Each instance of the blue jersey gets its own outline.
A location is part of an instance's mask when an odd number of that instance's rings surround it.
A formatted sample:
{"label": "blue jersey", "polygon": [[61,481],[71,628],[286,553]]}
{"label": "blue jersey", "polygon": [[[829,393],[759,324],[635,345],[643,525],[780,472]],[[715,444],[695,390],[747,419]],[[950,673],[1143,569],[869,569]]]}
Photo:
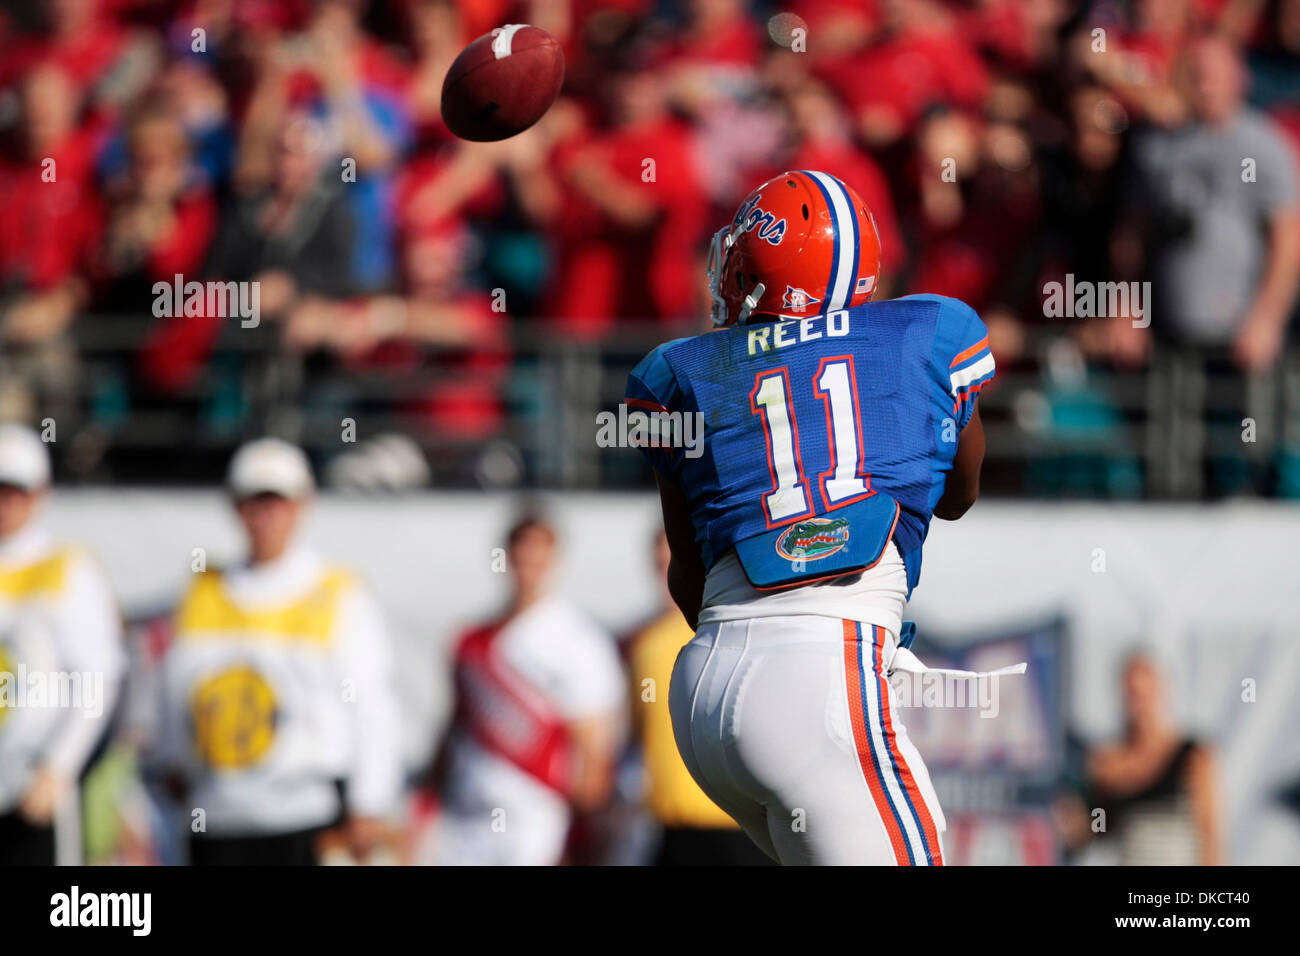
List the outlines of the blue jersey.
{"label": "blue jersey", "polygon": [[[628,377],[627,405],[642,427],[641,442],[657,471],[684,490],[705,568],[734,547],[755,587],[785,587],[871,567],[892,537],[906,564],[910,591],[919,579],[922,546],[956,452],[959,436],[972,414],[978,392],[995,374],[985,326],[970,307],[958,300],[934,295],[914,295],[817,316],[734,326],[667,343],[652,351]],[[677,440],[692,433],[684,415],[703,428],[699,448]]]}

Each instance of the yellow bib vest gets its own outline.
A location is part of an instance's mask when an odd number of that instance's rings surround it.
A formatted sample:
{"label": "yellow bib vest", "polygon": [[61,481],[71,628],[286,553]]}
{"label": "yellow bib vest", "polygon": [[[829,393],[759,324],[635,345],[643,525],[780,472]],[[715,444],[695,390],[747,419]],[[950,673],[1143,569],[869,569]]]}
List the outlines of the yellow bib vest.
{"label": "yellow bib vest", "polygon": [[0,598],[16,603],[47,595],[56,595],[62,591],[73,552],[71,548],[65,548],[30,564],[24,565],[0,565]]}
{"label": "yellow bib vest", "polygon": [[[199,575],[177,611],[175,637],[178,649],[210,641],[234,647],[270,643],[286,649],[312,647],[325,651],[334,639],[342,598],[356,582],[348,571],[327,570],[315,588],[296,600],[281,605],[246,607],[234,601],[224,586],[223,574],[215,570]],[[247,661],[232,658],[225,666],[196,680],[189,690],[189,706],[195,750],[202,761],[217,770],[240,770],[258,764],[273,744],[282,704],[268,679]]]}
{"label": "yellow bib vest", "polygon": [[333,636],[340,598],[355,583],[352,575],[342,570],[328,570],[317,587],[297,601],[271,608],[245,608],[234,602],[226,592],[221,572],[211,571],[201,574],[181,604],[177,618],[176,631],[178,640],[198,640],[216,633],[226,637],[234,633],[267,639],[328,644]]}
{"label": "yellow bib vest", "polygon": [[[48,597],[57,597],[64,589],[67,571],[74,553],[72,548],[64,548],[29,564],[21,565],[0,565],[0,601],[15,605]],[[18,661],[13,658],[10,649],[0,642],[0,675],[14,675],[18,670]],[[4,723],[8,711],[7,700],[0,694],[0,724]]]}

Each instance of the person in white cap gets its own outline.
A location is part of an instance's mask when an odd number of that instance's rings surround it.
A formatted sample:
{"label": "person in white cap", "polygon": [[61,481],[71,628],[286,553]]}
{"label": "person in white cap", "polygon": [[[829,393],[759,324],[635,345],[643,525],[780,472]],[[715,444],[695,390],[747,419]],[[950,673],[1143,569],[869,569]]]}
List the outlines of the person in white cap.
{"label": "person in white cap", "polygon": [[49,864],[80,861],[77,782],[97,744],[104,738],[118,697],[125,666],[120,615],[101,569],[83,549],[53,544],[37,519],[50,487],[50,462],[46,446],[32,430],[18,425],[0,425],[0,864]]}
{"label": "person in white cap", "polygon": [[231,461],[227,485],[248,541],[248,559],[227,571],[200,571],[177,609],[173,640],[164,665],[164,756],[182,790],[191,825],[190,855],[193,865],[298,865],[318,862],[322,831],[340,822],[352,855],[363,860],[383,841],[386,819],[396,807],[402,783],[397,702],[388,637],[378,607],[351,572],[325,562],[298,541],[297,532],[313,491],[311,470],[303,451],[285,442],[267,437],[242,446]]}

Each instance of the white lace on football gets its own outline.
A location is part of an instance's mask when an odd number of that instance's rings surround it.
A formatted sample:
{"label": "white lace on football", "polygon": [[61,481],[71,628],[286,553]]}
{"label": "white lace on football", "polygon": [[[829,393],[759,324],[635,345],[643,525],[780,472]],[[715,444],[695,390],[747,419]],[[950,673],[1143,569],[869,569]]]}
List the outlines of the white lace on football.
{"label": "white lace on football", "polygon": [[491,46],[495,59],[502,59],[511,55],[512,51],[512,42],[514,34],[524,28],[527,24],[512,24],[493,30],[493,40]]}

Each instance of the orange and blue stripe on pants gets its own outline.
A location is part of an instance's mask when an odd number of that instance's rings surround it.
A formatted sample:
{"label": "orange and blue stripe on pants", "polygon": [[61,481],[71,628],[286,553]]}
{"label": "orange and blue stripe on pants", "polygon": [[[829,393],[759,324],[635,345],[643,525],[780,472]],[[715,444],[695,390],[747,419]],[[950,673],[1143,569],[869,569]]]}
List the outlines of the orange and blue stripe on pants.
{"label": "orange and blue stripe on pants", "polygon": [[[851,724],[861,770],[879,816],[885,826],[898,865],[943,865],[938,833],[929,808],[899,746],[891,712],[889,688],[883,663],[883,648],[888,634],[882,627],[843,620],[846,686]],[[864,638],[864,628],[870,628],[870,641]],[[863,657],[869,653],[871,657],[869,668]]]}

